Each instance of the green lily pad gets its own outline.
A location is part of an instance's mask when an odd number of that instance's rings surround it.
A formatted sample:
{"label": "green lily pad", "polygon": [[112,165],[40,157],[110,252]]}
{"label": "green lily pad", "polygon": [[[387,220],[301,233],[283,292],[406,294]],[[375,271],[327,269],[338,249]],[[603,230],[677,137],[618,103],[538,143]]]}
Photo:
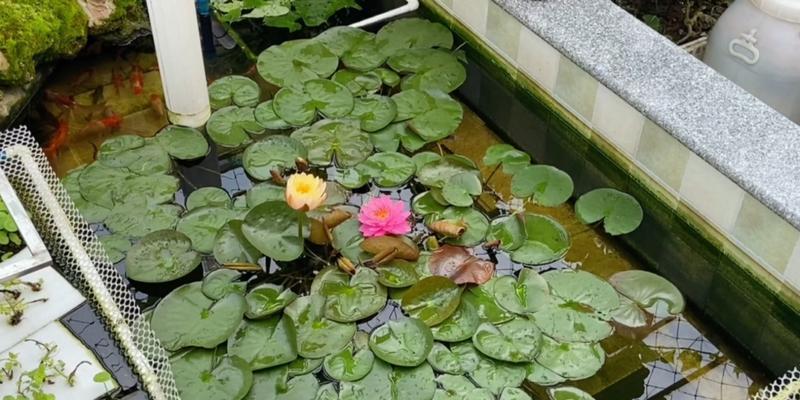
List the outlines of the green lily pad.
{"label": "green lily pad", "polygon": [[499,241],[501,249],[507,251],[514,251],[523,245],[527,238],[524,223],[524,214],[514,214],[501,217],[492,220],[486,241]]}
{"label": "green lily pad", "polygon": [[518,317],[506,323],[496,326],[490,323],[482,323],[473,337],[473,344],[482,353],[497,360],[513,362],[532,362],[540,350],[542,334],[534,322],[522,317]]}
{"label": "green lily pad", "polygon": [[428,326],[434,326],[442,322],[452,315],[459,306],[462,289],[448,278],[439,276],[430,276],[419,281],[406,292],[402,299],[402,309],[413,318],[417,318]]}
{"label": "green lily pad", "polygon": [[339,322],[351,322],[361,320],[374,315],[385,306],[387,297],[386,288],[378,283],[378,275],[374,270],[367,268],[359,268],[349,281],[329,280],[322,285],[320,293],[326,297],[325,316],[330,319]]}
{"label": "green lily pad", "polygon": [[348,189],[358,189],[364,186],[370,182],[371,177],[364,172],[363,173],[363,168],[359,167],[360,165],[340,171],[336,176],[336,182]]}
{"label": "green lily pad", "polygon": [[609,283],[620,293],[640,306],[644,308],[650,308],[656,305],[657,302],[662,301],[667,304],[670,314],[676,315],[681,313],[685,307],[685,301],[683,296],[676,286],[665,278],[647,271],[637,270],[617,272],[609,278]]}
{"label": "green lily pad", "polygon": [[335,157],[337,165],[341,167],[349,167],[354,166],[363,161],[372,153],[373,147],[368,133],[362,131],[354,121],[334,120],[322,120],[309,127],[299,129],[292,133],[291,137],[303,143],[308,150],[308,159],[313,165],[324,166],[330,165]]}
{"label": "green lily pad", "polygon": [[453,35],[444,25],[419,18],[405,18],[393,21],[383,26],[376,35],[376,39],[382,51],[385,55],[390,56],[403,49],[414,48],[435,48],[450,49],[453,45]]}
{"label": "green lily pad", "polygon": [[274,107],[274,100],[270,99],[257,105],[254,110],[254,116],[257,122],[264,128],[270,130],[281,130],[290,129],[292,126],[276,114]]}
{"label": "green lily pad", "polygon": [[549,289],[547,282],[537,271],[528,268],[524,268],[520,271],[518,280],[509,275],[496,278],[494,286],[494,295],[497,303],[507,310],[517,314],[525,315],[536,312],[548,304],[553,302],[550,296]]}
{"label": "green lily pad", "polygon": [[481,356],[478,366],[468,375],[481,387],[487,389],[497,396],[507,387],[519,387],[522,383],[527,375],[525,365],[496,360],[485,356]]}
{"label": "green lily pad", "polygon": [[127,253],[132,247],[131,243],[125,236],[115,234],[99,237],[99,240],[106,252],[111,262],[115,264],[125,259]]}
{"label": "green lily pad", "polygon": [[381,89],[383,82],[380,75],[374,72],[364,72],[342,69],[335,73],[330,79],[343,85],[349,89],[354,96],[363,96],[373,94],[377,92]]}
{"label": "green lily pad", "polygon": [[110,214],[104,222],[107,228],[113,232],[131,237],[142,237],[150,233],[160,230],[175,228],[182,212],[182,207],[171,204],[149,205],[134,201],[135,202],[124,203],[113,208]]}
{"label": "green lily pad", "polygon": [[242,161],[245,171],[252,177],[258,180],[267,180],[271,179],[271,171],[276,170],[280,172],[284,169],[294,167],[297,158],[307,158],[307,151],[304,145],[296,140],[286,136],[275,135],[269,136],[248,146],[244,152]]}
{"label": "green lily pad", "polygon": [[442,188],[452,177],[461,173],[471,173],[479,176],[479,170],[472,160],[459,155],[448,155],[443,157],[437,156],[434,158],[435,153],[420,153],[428,155],[415,158],[418,162],[417,177],[424,186],[435,188]]}
{"label": "green lily pad", "polygon": [[548,394],[551,400],[596,400],[592,396],[585,392],[579,389],[572,387],[567,387],[563,386],[556,388],[552,388],[548,390]]}
{"label": "green lily pad", "polygon": [[418,216],[425,216],[431,214],[441,213],[445,211],[446,206],[438,202],[430,191],[426,191],[417,195],[413,198],[411,207],[413,212]]}
{"label": "green lily pad", "polygon": [[340,118],[349,115],[354,106],[353,95],[346,87],[334,81],[323,79],[311,79],[302,85],[285,87],[278,91],[275,96],[273,106],[275,113],[283,120],[294,126],[303,126],[313,122],[318,112],[326,118]]}
{"label": "green lily pad", "polygon": [[531,396],[521,389],[517,388],[505,388],[500,395],[499,400],[532,400]]}
{"label": "green lily pad", "polygon": [[365,36],[356,41],[353,45],[341,55],[341,59],[342,63],[346,68],[359,71],[370,71],[383,65],[386,60],[386,55],[382,54],[381,48],[373,36],[369,36]]}
{"label": "green lily pad", "polygon": [[226,223],[218,232],[214,240],[213,250],[213,254],[218,263],[222,264],[235,263],[246,263],[255,264],[261,258],[261,252],[252,245],[246,238],[242,232],[242,221],[236,220],[231,220]]}
{"label": "green lily pad", "polygon": [[388,263],[375,267],[378,274],[378,281],[383,285],[390,288],[400,288],[409,287],[415,284],[420,279],[416,271],[416,264],[405,260],[396,259]]}
{"label": "green lily pad", "polygon": [[387,68],[381,68],[383,67],[374,69],[372,72],[378,75],[381,79],[384,85],[390,87],[394,87],[398,85],[401,79],[399,75],[395,72]]}
{"label": "green lily pad", "polygon": [[214,271],[205,276],[203,279],[201,288],[204,295],[214,300],[218,300],[224,297],[230,293],[235,293],[244,295],[247,283],[240,280],[242,274],[237,271],[222,268]]}
{"label": "green lily pad", "polygon": [[498,305],[494,292],[494,287],[497,277],[481,285],[472,287],[463,293],[462,297],[462,301],[471,303],[475,308],[481,321],[487,321],[497,325],[514,319],[514,314],[510,313]]}
{"label": "green lily pad", "polygon": [[463,344],[455,345],[449,349],[443,343],[435,342],[432,349],[427,358],[430,365],[437,371],[442,373],[459,375],[473,371],[479,363],[480,357],[472,345],[467,342]]}
{"label": "green lily pad", "polygon": [[223,147],[232,148],[238,147],[248,143],[251,141],[249,134],[262,134],[265,130],[255,119],[253,108],[246,107],[228,106],[213,112],[206,125],[206,129],[209,136],[216,144]]}
{"label": "green lily pad", "polygon": [[154,311],[151,320],[151,328],[166,350],[175,351],[185,347],[198,347],[211,349],[225,342],[240,324],[246,305],[242,295],[235,293],[231,293],[218,300],[213,300],[204,295],[201,288],[202,282],[195,282],[178,287],[159,302]]}
{"label": "green lily pad", "polygon": [[309,374],[314,373],[320,369],[324,360],[325,359],[310,359],[299,357],[287,365],[288,372],[288,376],[291,377]]}
{"label": "green lily pad", "polygon": [[372,256],[362,250],[360,246],[364,239],[359,229],[360,224],[356,218],[352,218],[335,227],[331,231],[333,239],[332,243],[332,247],[353,262],[363,261],[371,258]]}
{"label": "green lily pad", "polygon": [[251,371],[244,361],[236,357],[225,356],[221,357],[213,351],[201,349],[193,349],[171,357],[170,362],[175,382],[181,398],[201,400],[215,400],[223,398],[234,400],[240,400],[244,398],[251,386],[253,378]]}
{"label": "green lily pad", "polygon": [[552,271],[542,275],[549,285],[551,289],[552,294],[566,301],[580,304],[591,309],[601,317],[607,319],[608,314],[619,306],[619,295],[608,282],[589,272],[574,270],[561,270],[559,271]]}
{"label": "green lily pad", "polygon": [[278,261],[291,261],[301,256],[304,249],[304,242],[300,227],[304,225],[305,215],[291,208],[283,201],[267,201],[251,209],[246,215],[242,225],[242,232],[245,238],[257,249],[268,257]]}
{"label": "green lily pad", "polygon": [[401,86],[402,90],[419,89],[440,91],[444,93],[449,93],[455,90],[459,87],[466,81],[467,75],[465,67],[458,61],[433,67],[416,74],[410,75],[402,81]]}
{"label": "green lily pad", "polygon": [[125,169],[108,167],[99,162],[95,162],[84,168],[77,178],[80,194],[87,201],[107,209],[112,209],[114,206],[114,193],[121,190],[125,180],[132,176],[131,172]]}
{"label": "green lily pad", "polygon": [[246,361],[253,371],[272,367],[289,363],[297,358],[296,332],[290,318],[275,315],[263,320],[251,321],[246,319],[242,321],[238,328],[233,334],[227,344],[228,355],[237,356]]}
{"label": "green lily pad", "polygon": [[249,208],[254,208],[263,203],[270,201],[285,201],[285,188],[274,184],[270,182],[263,182],[255,185],[248,190],[245,195],[247,206]]}
{"label": "green lily pad", "polygon": [[157,141],[171,157],[180,160],[192,160],[204,157],[207,155],[209,148],[207,140],[199,130],[192,128],[174,125],[168,125],[160,131],[156,137]]}
{"label": "green lily pad", "polygon": [[624,296],[620,296],[620,306],[613,310],[610,315],[612,320],[617,323],[632,328],[641,328],[646,326],[651,323],[650,316],[638,305],[636,303]]}
{"label": "green lily pad", "polygon": [[579,380],[588,378],[594,376],[602,367],[605,362],[605,353],[602,347],[599,343],[562,343],[545,336],[542,343],[541,352],[537,355],[536,360],[541,366],[565,379],[572,380]]}
{"label": "green lily pad", "polygon": [[563,342],[597,342],[610,336],[613,332],[613,327],[606,322],[596,317],[596,316],[577,307],[572,303],[566,303],[564,304],[551,304],[544,307],[533,315],[534,321],[544,334],[556,340]]}
{"label": "green lily pad", "polygon": [[551,263],[563,257],[569,249],[570,245],[570,239],[567,232],[560,223],[547,216],[529,213],[525,213],[524,217],[526,236],[526,241],[511,253],[512,260],[516,262],[528,265],[539,265]]}
{"label": "green lily pad", "polygon": [[619,235],[629,233],[636,229],[641,224],[643,217],[643,211],[637,200],[631,195],[609,188],[602,188],[593,190],[581,196],[575,203],[575,213],[582,223],[589,224],[603,220],[605,232],[613,235]]}
{"label": "green lily pad", "polygon": [[518,198],[531,198],[538,204],[548,207],[554,207],[562,204],[568,200],[571,196],[574,188],[573,182],[568,174],[554,167],[546,165],[529,165],[515,172],[512,178],[511,185],[511,193]]}
{"label": "green lily pad", "polygon": [[424,363],[433,345],[433,338],[429,328],[421,321],[415,318],[408,318],[399,320],[391,320],[373,330],[369,340],[369,347],[377,357],[393,365],[409,367],[414,367]]}
{"label": "green lily pad", "polygon": [[176,230],[186,235],[191,239],[193,249],[202,253],[212,253],[217,235],[217,234],[224,225],[234,217],[233,213],[230,209],[217,207],[200,207],[186,213],[178,222]]}
{"label": "green lily pad", "polygon": [[361,379],[367,375],[372,368],[374,361],[374,355],[367,345],[368,335],[363,332],[357,332],[355,337],[364,336],[362,340],[354,340],[353,344],[349,345],[339,352],[325,357],[323,365],[326,374],[337,381],[356,381]]}
{"label": "green lily pad", "polygon": [[285,315],[289,316],[293,321],[297,331],[298,355],[307,358],[321,358],[339,351],[345,347],[352,339],[356,331],[356,326],[352,323],[341,323],[330,320],[324,317],[325,298],[319,295],[299,297],[285,308]]}
{"label": "green lily pad", "polygon": [[[537,385],[544,386],[552,386],[566,381],[566,379],[540,364],[536,361],[527,364],[527,380]],[[550,338],[545,337],[545,341]]]}
{"label": "green lily pad", "polygon": [[269,283],[265,283],[252,288],[245,296],[248,308],[245,314],[249,319],[257,319],[269,316],[281,311],[298,297],[291,289],[285,289],[281,286]]}
{"label": "green lily pad", "polygon": [[191,241],[185,234],[171,230],[162,230],[148,234],[128,252],[126,264],[126,274],[129,279],[139,282],[154,283],[168,282],[184,277],[200,265],[201,256],[196,252],[192,250]]}
{"label": "green lily pad", "polygon": [[326,383],[328,384],[321,385],[318,390],[314,400],[340,400],[337,392],[336,387],[333,383]]}
{"label": "green lily pad", "polygon": [[453,63],[459,63],[458,58],[451,52],[439,49],[427,48],[411,48],[398,51],[387,60],[387,65],[395,71],[402,74],[415,73],[419,73],[441,66]]}
{"label": "green lily pad", "polygon": [[314,79],[329,77],[338,69],[339,58],[321,43],[313,40],[293,40],[269,47],[258,56],[257,67],[259,74],[268,82],[280,87],[284,87]]}
{"label": "green lily pad", "polygon": [[337,56],[341,56],[358,42],[366,38],[373,36],[373,34],[362,29],[346,26],[334,26],[324,31],[316,36],[315,40],[321,43],[331,52]]}
{"label": "green lily pad", "polygon": [[158,174],[166,174],[171,172],[173,168],[172,160],[164,148],[158,143],[157,139],[149,138],[145,140],[145,145],[139,148],[128,151],[129,155],[136,160],[136,161],[127,166],[128,170],[136,174],[144,176]]}
{"label": "green lily pad", "polygon": [[449,207],[439,214],[432,214],[426,217],[426,225],[430,226],[434,222],[442,220],[450,221],[455,223],[462,224],[466,229],[464,233],[458,238],[446,238],[444,242],[455,245],[466,247],[473,247],[482,243],[486,237],[489,227],[489,220],[482,212],[470,207]]}
{"label": "green lily pad", "polygon": [[314,399],[319,388],[319,383],[315,376],[310,374],[297,376],[289,379],[286,367],[280,367],[260,371],[253,374],[253,384],[251,389],[246,398],[248,400],[303,400]]}
{"label": "green lily pad", "polygon": [[180,184],[179,179],[170,175],[156,174],[145,176],[131,176],[126,179],[118,189],[113,192],[113,198],[115,205],[119,205],[123,203],[133,203],[151,205],[161,204],[171,202],[175,199],[175,193],[179,190]]}
{"label": "green lily pad", "polygon": [[359,120],[361,129],[368,132],[375,132],[380,130],[392,123],[397,114],[397,106],[391,98],[373,94],[362,97],[356,98],[352,109],[351,116]]}
{"label": "green lily pad", "polygon": [[223,189],[218,187],[210,186],[200,188],[190,193],[186,200],[186,209],[189,211],[202,207],[207,206],[225,208],[231,208],[231,199],[229,194]]}
{"label": "green lily pad", "polygon": [[103,142],[98,150],[97,157],[98,163],[110,168],[125,168],[136,161],[131,150],[143,147],[146,144],[144,138],[136,135],[119,135],[108,139]]}
{"label": "green lily pad", "polygon": [[483,159],[483,163],[488,166],[493,166],[498,164],[502,164],[503,172],[510,174],[514,174],[520,170],[530,165],[531,161],[530,155],[517,149],[511,145],[503,143],[495,144],[486,149]]}
{"label": "green lily pad", "polygon": [[254,107],[259,101],[260,93],[260,89],[257,83],[248,77],[237,75],[230,75],[218,79],[211,83],[208,88],[210,103],[212,109],[218,109],[229,106],[234,105],[242,107]]}
{"label": "green lily pad", "polygon": [[462,299],[456,311],[441,323],[431,328],[435,340],[446,342],[457,342],[470,339],[477,330],[480,323],[480,318],[477,311],[472,303]]}
{"label": "green lily pad", "polygon": [[463,399],[478,400],[494,400],[495,396],[489,390],[481,388],[477,388],[470,380],[463,376],[459,375],[454,375],[445,374],[437,376],[436,381],[441,385],[442,389],[437,389],[433,400],[459,400]]}
{"label": "green lily pad", "polygon": [[368,176],[374,180],[375,184],[381,187],[397,187],[407,182],[414,174],[416,168],[411,158],[403,154],[395,152],[380,152],[372,155],[356,167],[360,174]]}
{"label": "green lily pad", "polygon": [[473,203],[473,197],[480,195],[483,190],[481,181],[478,176],[470,172],[462,172],[452,176],[442,187],[442,195],[449,204],[458,207],[470,207]]}
{"label": "green lily pad", "polygon": [[398,367],[394,368],[391,376],[392,386],[392,392],[397,394],[395,398],[398,400],[430,400],[433,398],[436,388],[435,378],[433,370],[428,363],[424,362],[418,366],[410,368]]}
{"label": "green lily pad", "polygon": [[392,366],[379,359],[375,359],[372,368],[366,376],[358,381],[352,382],[344,381],[340,383],[339,400],[394,400],[393,392],[392,371]]}
{"label": "green lily pad", "polygon": [[463,117],[463,110],[460,104],[446,93],[435,90],[408,89],[392,96],[397,106],[397,115],[394,122],[408,121],[408,125],[412,131],[426,141],[434,141],[443,139],[454,133],[460,124]]}

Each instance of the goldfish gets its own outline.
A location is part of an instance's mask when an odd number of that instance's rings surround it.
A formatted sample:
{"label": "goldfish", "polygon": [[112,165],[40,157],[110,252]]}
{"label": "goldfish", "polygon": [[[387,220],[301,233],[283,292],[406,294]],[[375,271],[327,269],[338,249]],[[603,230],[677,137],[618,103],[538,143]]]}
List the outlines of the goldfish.
{"label": "goldfish", "polygon": [[152,94],[150,97],[150,106],[153,111],[160,117],[164,117],[166,114],[166,110],[163,99],[160,95],[156,94]]}
{"label": "goldfish", "polygon": [[139,95],[143,93],[143,85],[144,76],[142,71],[140,67],[136,65],[134,65],[130,78],[133,91],[135,95]]}
{"label": "goldfish", "polygon": [[59,119],[56,131],[44,149],[44,153],[51,161],[55,159],[61,149],[67,142],[69,138],[69,121],[65,119]]}
{"label": "goldfish", "polygon": [[124,77],[122,73],[116,68],[112,68],[112,82],[115,88],[116,94],[118,95],[120,94],[120,90],[124,85]]}
{"label": "goldfish", "polygon": [[52,102],[62,107],[69,108],[73,108],[75,105],[75,100],[73,96],[59,93],[53,91],[48,89],[44,89],[45,100]]}

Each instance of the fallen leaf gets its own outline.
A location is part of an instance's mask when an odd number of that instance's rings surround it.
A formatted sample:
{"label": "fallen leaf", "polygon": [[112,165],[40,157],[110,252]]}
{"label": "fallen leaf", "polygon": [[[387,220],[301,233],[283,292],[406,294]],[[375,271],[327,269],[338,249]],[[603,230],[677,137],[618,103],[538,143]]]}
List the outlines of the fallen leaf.
{"label": "fallen leaf", "polygon": [[367,238],[360,245],[363,250],[374,255],[384,253],[388,250],[397,249],[397,253],[393,257],[409,261],[416,261],[419,257],[420,251],[417,245],[412,241],[406,237],[402,236],[380,236]]}
{"label": "fallen leaf", "polygon": [[485,283],[493,277],[495,269],[495,264],[490,261],[481,259],[474,256],[466,249],[458,246],[444,245],[432,253],[428,265],[432,274],[447,277],[459,284],[471,283],[480,284]]}

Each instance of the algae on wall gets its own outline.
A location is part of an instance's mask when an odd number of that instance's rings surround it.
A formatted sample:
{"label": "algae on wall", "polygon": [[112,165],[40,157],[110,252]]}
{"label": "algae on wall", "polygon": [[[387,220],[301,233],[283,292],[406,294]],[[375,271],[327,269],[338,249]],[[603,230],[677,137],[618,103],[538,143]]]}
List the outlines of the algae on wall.
{"label": "algae on wall", "polygon": [[34,78],[38,62],[74,56],[86,43],[88,31],[88,18],[76,0],[0,0],[0,84],[22,84]]}

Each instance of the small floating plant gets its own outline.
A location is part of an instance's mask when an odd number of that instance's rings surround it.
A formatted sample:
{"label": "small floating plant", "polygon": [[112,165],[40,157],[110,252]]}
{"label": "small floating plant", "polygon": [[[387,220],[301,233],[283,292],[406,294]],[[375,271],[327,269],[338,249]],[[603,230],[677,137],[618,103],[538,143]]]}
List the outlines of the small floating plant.
{"label": "small floating plant", "polygon": [[[334,27],[313,38],[271,46],[258,57],[258,75],[278,89],[273,98],[263,101],[260,84],[245,76],[222,77],[208,87],[214,112],[205,128],[209,138],[236,159],[256,185],[233,198],[221,188],[201,188],[189,194],[184,208],[172,203],[179,184],[172,161],[205,157],[209,147],[201,131],[169,126],[152,139],[123,135],[108,140],[100,147],[97,161],[64,177],[64,185],[88,221],[103,224],[113,233],[102,240],[113,262],[126,260],[126,273],[133,286],[181,282],[199,268],[201,258],[212,259],[217,267],[201,280],[180,285],[158,302],[150,316],[151,327],[171,356],[173,374],[183,399],[388,399],[531,399],[521,386],[526,382],[548,387],[552,399],[592,399],[568,382],[592,377],[603,367],[606,355],[599,343],[621,326],[639,328],[650,324],[655,303],[665,302],[671,315],[680,313],[685,305],[679,291],[665,279],[645,271],[623,271],[606,280],[583,270],[546,270],[545,266],[562,259],[570,248],[570,235],[557,219],[525,210],[526,203],[555,208],[573,198],[574,184],[569,175],[554,167],[532,163],[529,155],[505,143],[487,148],[481,163],[496,169],[485,179],[475,161],[461,155],[447,154],[437,142],[453,134],[463,118],[462,105],[449,94],[466,80],[466,71],[450,32],[442,25],[414,18],[390,22],[376,34],[350,27]],[[642,208],[632,196],[608,187],[580,195],[574,206],[580,221],[617,236],[636,230],[643,218]],[[511,176],[511,194],[524,203],[517,211],[490,218],[479,205],[480,196],[493,195],[487,183],[497,172]],[[502,253],[524,267],[512,275],[497,274],[492,255]],[[401,199],[381,194],[400,187],[412,194]]]}

